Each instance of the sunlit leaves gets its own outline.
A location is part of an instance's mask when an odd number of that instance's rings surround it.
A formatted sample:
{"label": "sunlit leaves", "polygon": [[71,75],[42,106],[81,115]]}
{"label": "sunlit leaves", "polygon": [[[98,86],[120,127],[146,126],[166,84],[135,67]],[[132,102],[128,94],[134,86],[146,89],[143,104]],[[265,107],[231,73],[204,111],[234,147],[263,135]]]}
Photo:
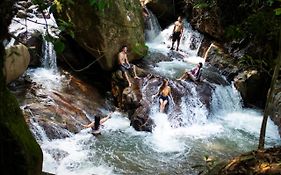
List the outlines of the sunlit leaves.
{"label": "sunlit leaves", "polygon": [[275,15],[281,15],[281,8],[278,8],[273,11],[275,11]]}
{"label": "sunlit leaves", "polygon": [[59,2],[61,1],[55,0],[54,1],[53,3],[55,4],[57,12],[60,13],[62,12],[62,4]]}

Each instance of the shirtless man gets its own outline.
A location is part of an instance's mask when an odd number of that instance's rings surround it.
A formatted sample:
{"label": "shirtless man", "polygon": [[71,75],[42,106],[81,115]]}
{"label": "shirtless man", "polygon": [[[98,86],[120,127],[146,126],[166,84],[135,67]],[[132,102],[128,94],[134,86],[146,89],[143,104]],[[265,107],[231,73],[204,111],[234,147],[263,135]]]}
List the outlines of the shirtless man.
{"label": "shirtless man", "polygon": [[129,88],[132,84],[128,76],[128,72],[132,70],[133,69],[134,74],[134,78],[140,79],[139,78],[136,73],[136,70],[135,65],[133,65],[128,62],[127,55],[127,50],[128,50],[126,45],[125,45],[123,46],[122,46],[121,50],[118,55],[118,63],[120,67],[120,69],[124,74],[127,81],[129,85]]}
{"label": "shirtless man", "polygon": [[181,16],[179,16],[177,20],[174,24],[173,32],[172,37],[172,45],[171,50],[174,50],[173,46],[174,47],[175,40],[176,42],[177,40],[177,46],[176,51],[178,51],[180,40],[182,36],[183,32],[183,24]]}
{"label": "shirtless man", "polygon": [[169,82],[169,81],[165,79],[164,79],[158,93],[152,97],[159,96],[160,110],[161,113],[163,113],[165,109],[166,105],[170,104],[169,103],[169,98],[167,97],[171,96],[171,89],[169,85],[168,86]]}

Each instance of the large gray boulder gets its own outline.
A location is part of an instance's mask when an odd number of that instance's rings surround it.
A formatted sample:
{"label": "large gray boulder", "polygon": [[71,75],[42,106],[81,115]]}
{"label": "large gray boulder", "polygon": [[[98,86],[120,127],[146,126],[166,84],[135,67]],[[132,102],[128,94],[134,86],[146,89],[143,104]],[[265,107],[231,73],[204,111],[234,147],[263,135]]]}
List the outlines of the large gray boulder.
{"label": "large gray boulder", "polygon": [[30,59],[30,55],[27,47],[21,44],[20,45],[12,46],[11,47],[6,49],[6,54],[4,59],[5,59],[3,70],[4,74],[6,78],[6,84],[7,84],[16,79],[25,72],[29,64]]}
{"label": "large gray boulder", "polygon": [[141,58],[147,52],[147,48],[145,47],[144,32],[144,25],[141,7],[139,0],[126,0],[103,2],[108,3],[105,8],[98,10],[96,6],[91,6],[88,0],[81,0],[78,5],[65,5],[64,11],[58,15],[67,21],[70,19],[73,24],[75,35],[75,39],[79,44],[81,46],[97,59],[102,68],[108,70],[112,69],[116,62],[117,55],[122,45],[127,45],[130,51],[129,56],[128,55],[129,61]]}

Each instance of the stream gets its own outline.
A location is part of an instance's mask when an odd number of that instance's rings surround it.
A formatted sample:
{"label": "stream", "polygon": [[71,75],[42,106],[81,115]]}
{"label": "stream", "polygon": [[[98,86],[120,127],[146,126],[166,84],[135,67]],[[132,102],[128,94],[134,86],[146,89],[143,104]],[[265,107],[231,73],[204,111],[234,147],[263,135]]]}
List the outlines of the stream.
{"label": "stream", "polygon": [[[150,116],[155,124],[152,133],[136,131],[130,126],[130,122],[126,114],[116,111],[112,114],[112,118],[105,123],[101,135],[96,137],[91,134],[91,129],[83,129],[75,134],[62,130],[69,137],[61,139],[49,139],[44,130],[35,120],[31,120],[30,127],[41,147],[44,155],[43,166],[43,171],[60,175],[86,175],[99,174],[103,175],[122,174],[198,174],[198,170],[192,167],[204,164],[204,156],[210,156],[217,160],[224,160],[240,154],[257,148],[261,123],[263,114],[261,110],[243,108],[240,95],[232,84],[225,86],[213,84],[215,88],[212,92],[210,110],[199,101],[195,87],[190,87],[192,96],[187,97],[183,96],[180,106],[182,114],[180,126],[166,114],[159,113],[157,109],[158,103],[151,106]],[[197,56],[198,49],[204,36],[193,30],[185,20],[184,37],[181,42],[179,54],[182,58],[172,57],[172,61],[161,61],[152,69],[160,75],[174,80],[185,70],[193,67],[199,62],[204,62],[203,58]],[[29,69],[26,74],[35,82],[40,85],[46,90],[63,92],[66,87],[67,77],[56,67],[55,56],[53,52],[53,46],[49,43],[44,43],[44,50],[43,67],[35,69]],[[154,33],[149,30],[146,39],[150,52],[158,52],[167,55],[175,51],[170,51],[171,42],[169,38],[173,25],[161,31],[155,22],[152,22]],[[281,144],[276,126],[269,119],[266,136],[266,148]],[[99,111],[110,112],[105,108],[101,107]],[[94,116],[85,112],[92,121]]]}

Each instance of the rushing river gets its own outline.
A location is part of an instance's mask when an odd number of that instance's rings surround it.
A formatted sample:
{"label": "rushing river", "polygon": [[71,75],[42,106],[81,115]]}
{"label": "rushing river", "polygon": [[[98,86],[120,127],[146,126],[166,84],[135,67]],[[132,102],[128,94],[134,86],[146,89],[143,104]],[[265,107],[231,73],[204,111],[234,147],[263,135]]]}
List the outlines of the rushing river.
{"label": "rushing river", "polygon": [[[191,167],[204,163],[204,156],[208,155],[218,160],[228,159],[234,156],[257,148],[262,117],[262,111],[242,108],[240,95],[232,85],[226,86],[212,85],[216,87],[212,95],[212,100],[210,111],[197,99],[195,87],[192,91],[193,96],[188,98],[182,97],[184,99],[181,105],[181,111],[185,114],[181,118],[183,125],[178,127],[174,127],[174,121],[170,119],[168,115],[157,112],[157,104],[151,106],[151,112],[150,116],[154,121],[156,125],[152,133],[142,132],[137,132],[130,126],[130,122],[125,114],[118,112],[114,112],[111,119],[107,121],[102,129],[102,135],[96,137],[92,135],[90,129],[84,129],[76,134],[67,133],[70,137],[63,139],[49,140],[44,131],[36,122],[31,122],[32,130],[41,146],[44,156],[43,167],[43,171],[61,175],[88,175],[97,174],[101,175],[122,174],[197,174],[198,170]],[[197,56],[198,49],[203,37],[198,33],[192,30],[185,20],[185,36],[182,40],[179,53],[184,57],[182,59],[174,58],[170,61],[164,61],[159,63],[153,69],[161,75],[170,78],[176,78],[185,68],[192,68],[197,62],[204,62],[203,58]],[[42,62],[52,64],[47,68],[41,68],[29,71],[28,74],[34,81],[51,90],[61,91],[61,82],[68,81],[54,67],[53,63],[45,60]],[[151,52],[157,51],[166,54],[170,53],[169,49],[171,42],[169,39],[173,25],[154,36],[150,32],[148,45]],[[269,119],[267,128],[266,143],[267,147],[280,144],[280,140],[276,126]],[[46,52],[49,56],[43,59],[55,59],[52,52]],[[52,45],[45,43],[45,49],[52,49]],[[110,111],[103,111],[106,113]]]}

